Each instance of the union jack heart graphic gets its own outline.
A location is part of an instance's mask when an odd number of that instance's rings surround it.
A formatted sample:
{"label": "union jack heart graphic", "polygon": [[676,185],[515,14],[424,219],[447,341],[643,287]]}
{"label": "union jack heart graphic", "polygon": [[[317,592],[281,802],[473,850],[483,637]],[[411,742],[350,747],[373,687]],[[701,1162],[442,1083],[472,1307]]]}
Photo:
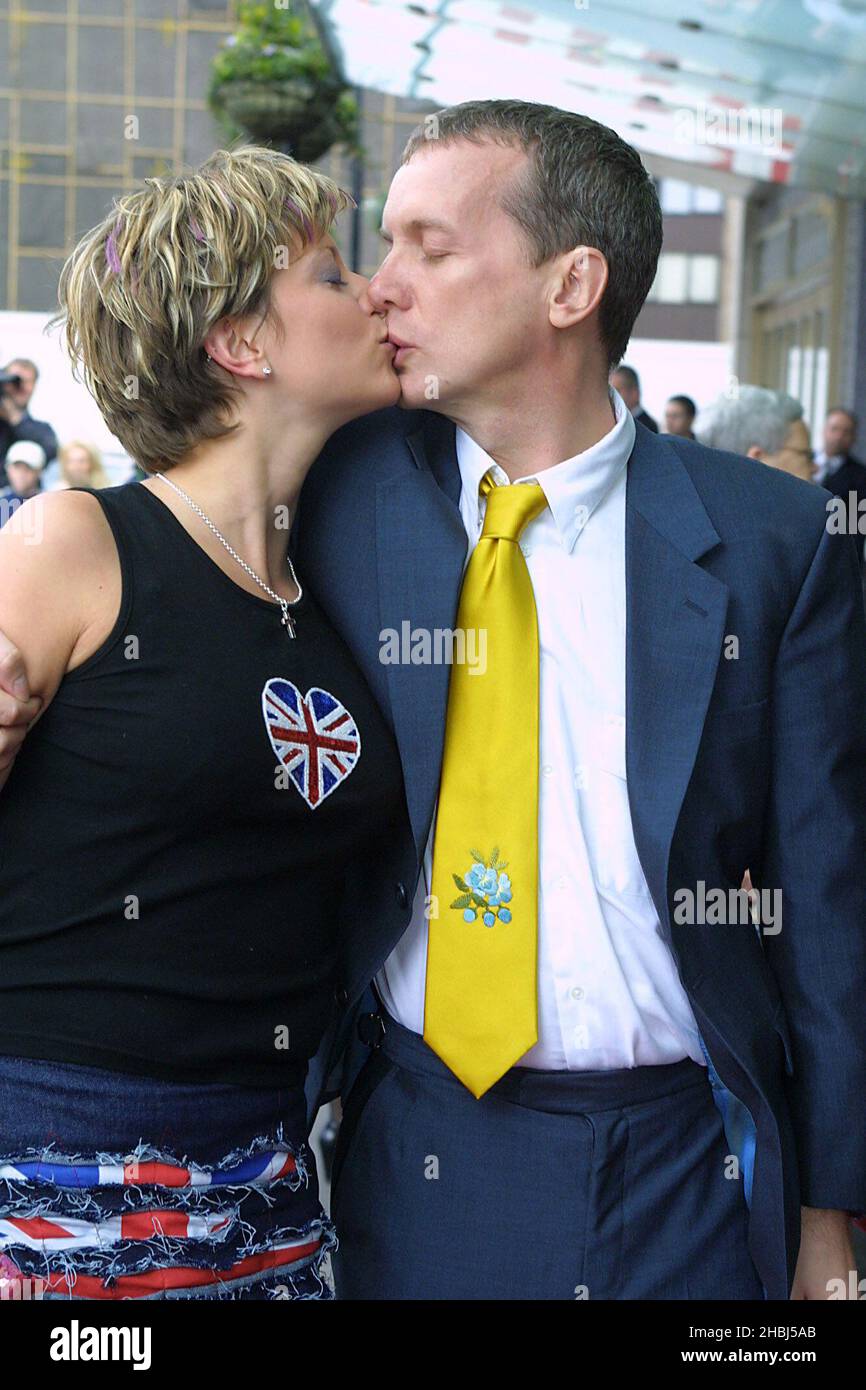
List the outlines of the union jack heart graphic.
{"label": "union jack heart graphic", "polygon": [[304,696],[292,682],[283,678],[270,678],[262,690],[263,716],[272,748],[310,809],[316,809],[352,772],[360,756],[360,734],[353,718],[343,704],[327,691],[313,686]]}

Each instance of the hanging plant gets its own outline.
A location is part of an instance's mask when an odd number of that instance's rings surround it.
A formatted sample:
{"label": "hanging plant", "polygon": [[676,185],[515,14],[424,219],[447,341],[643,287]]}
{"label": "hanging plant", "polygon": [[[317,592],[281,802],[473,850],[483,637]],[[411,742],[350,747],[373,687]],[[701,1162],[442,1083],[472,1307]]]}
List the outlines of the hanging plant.
{"label": "hanging plant", "polygon": [[278,147],[304,163],[315,162],[335,144],[345,145],[351,154],[360,154],[358,105],[312,12],[305,7],[301,16],[273,6],[246,2],[238,5],[239,29],[227,38],[213,61],[207,102],[231,141],[245,139]]}

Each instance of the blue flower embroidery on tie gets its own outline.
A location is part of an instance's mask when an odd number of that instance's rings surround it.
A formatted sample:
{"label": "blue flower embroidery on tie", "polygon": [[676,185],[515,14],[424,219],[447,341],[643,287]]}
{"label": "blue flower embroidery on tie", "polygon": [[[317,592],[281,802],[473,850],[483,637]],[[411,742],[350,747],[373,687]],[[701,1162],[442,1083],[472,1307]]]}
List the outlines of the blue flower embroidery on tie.
{"label": "blue flower embroidery on tie", "polygon": [[469,850],[473,861],[464,878],[457,874],[451,875],[461,895],[450,904],[453,910],[462,910],[464,922],[473,923],[481,916],[481,920],[486,927],[491,928],[498,922],[507,925],[512,919],[511,909],[504,905],[512,902],[512,882],[505,870],[507,863],[499,859],[499,848],[494,848],[489,858],[475,850]]}

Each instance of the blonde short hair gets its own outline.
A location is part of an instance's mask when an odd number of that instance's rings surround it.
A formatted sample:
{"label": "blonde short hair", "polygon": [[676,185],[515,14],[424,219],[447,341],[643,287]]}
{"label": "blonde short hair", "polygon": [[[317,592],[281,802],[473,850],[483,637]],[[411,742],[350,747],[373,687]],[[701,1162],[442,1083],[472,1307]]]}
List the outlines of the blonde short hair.
{"label": "blonde short hair", "polygon": [[331,228],[335,216],[355,201],[331,179],[277,151],[252,146],[217,151],[189,175],[145,180],[144,187],[119,198],[108,216],[81,239],[62,269],[59,286],[60,311],[51,322],[62,323],[76,378],[83,378],[112,432],[144,470],[169,468],[200,442],[234,432],[230,409],[239,389],[209,363],[202,342],[224,316],[270,315],[270,282],[278,263],[287,264]]}
{"label": "blonde short hair", "polygon": [[73,480],[68,471],[68,458],[70,451],[76,449],[84,451],[87,455],[89,460],[89,481],[91,488],[100,489],[110,485],[110,481],[103,465],[100,452],[92,445],[80,440],[72,440],[63,444],[58,451],[58,460],[60,467],[60,473],[64,482],[70,485],[75,485]]}

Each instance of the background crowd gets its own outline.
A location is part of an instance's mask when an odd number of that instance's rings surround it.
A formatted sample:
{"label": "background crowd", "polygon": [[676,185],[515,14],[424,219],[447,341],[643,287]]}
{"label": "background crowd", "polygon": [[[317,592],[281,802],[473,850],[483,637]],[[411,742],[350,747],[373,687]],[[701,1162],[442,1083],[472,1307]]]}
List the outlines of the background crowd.
{"label": "background crowd", "polygon": [[[752,458],[756,463],[781,469],[825,489],[835,497],[845,499],[847,522],[857,528],[858,544],[866,578],[866,466],[854,452],[858,431],[858,415],[846,405],[834,405],[824,417],[822,447],[816,451],[811,448],[809,426],[800,401],[787,393],[735,382],[727,391],[702,407],[686,394],[672,394],[666,401],[661,425],[642,407],[639,375],[631,366],[622,363],[611,375],[611,383],[635,417],[646,428]],[[28,409],[39,378],[38,366],[28,358],[13,358],[0,371],[0,526],[23,502],[40,492],[72,487],[98,489],[111,483],[97,448],[81,439],[69,439],[60,444],[50,422],[33,417]],[[130,463],[129,479],[143,477],[142,471]]]}

